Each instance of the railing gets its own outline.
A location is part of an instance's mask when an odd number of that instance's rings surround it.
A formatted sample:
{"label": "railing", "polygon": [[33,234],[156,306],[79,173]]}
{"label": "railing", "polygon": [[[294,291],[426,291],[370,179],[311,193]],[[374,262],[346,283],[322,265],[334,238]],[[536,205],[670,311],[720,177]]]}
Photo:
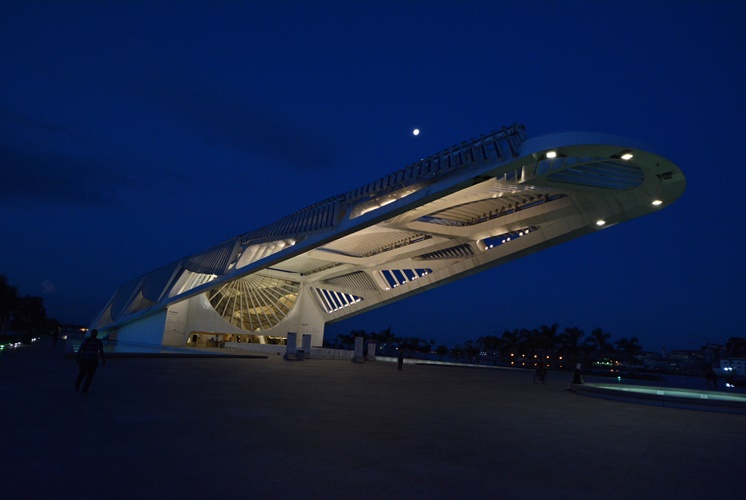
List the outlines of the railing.
{"label": "railing", "polygon": [[525,125],[514,124],[453,146],[358,188],[320,202],[285,217],[262,228],[241,235],[242,246],[257,239],[271,238],[325,229],[334,226],[339,222],[338,218],[346,212],[341,208],[369,199],[404,188],[435,176],[477,163],[492,160],[502,160],[506,154],[516,158],[520,145],[526,140]]}

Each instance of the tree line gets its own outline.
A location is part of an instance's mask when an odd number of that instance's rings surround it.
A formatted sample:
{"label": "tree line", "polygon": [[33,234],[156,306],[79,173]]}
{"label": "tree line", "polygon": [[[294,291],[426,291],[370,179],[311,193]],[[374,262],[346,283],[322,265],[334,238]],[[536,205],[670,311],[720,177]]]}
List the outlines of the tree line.
{"label": "tree line", "polygon": [[9,330],[20,333],[24,336],[32,336],[43,333],[47,333],[58,328],[60,323],[56,320],[47,317],[44,305],[43,298],[29,295],[21,296],[16,287],[10,284],[6,276],[0,274],[0,337],[4,337]]}
{"label": "tree line", "polygon": [[378,355],[389,355],[403,348],[410,353],[434,353],[442,358],[446,356],[473,362],[481,358],[499,361],[505,361],[516,356],[531,358],[536,356],[560,358],[568,362],[592,362],[610,358],[631,363],[645,350],[637,337],[624,337],[613,341],[611,334],[600,328],[595,328],[588,335],[578,327],[565,327],[562,331],[557,323],[529,329],[506,330],[500,334],[483,336],[450,347],[443,345],[435,346],[435,340],[416,337],[401,337],[394,334],[390,327],[379,333],[361,331],[352,331],[348,334],[340,334],[326,343],[330,348],[353,349],[355,337],[362,337],[365,343],[376,343]]}

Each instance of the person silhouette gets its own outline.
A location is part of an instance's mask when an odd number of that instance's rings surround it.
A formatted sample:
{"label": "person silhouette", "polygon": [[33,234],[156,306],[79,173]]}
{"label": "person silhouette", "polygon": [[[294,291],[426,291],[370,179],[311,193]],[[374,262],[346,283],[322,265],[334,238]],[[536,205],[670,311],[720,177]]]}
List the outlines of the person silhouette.
{"label": "person silhouette", "polygon": [[714,390],[718,390],[717,383],[717,378],[718,378],[716,373],[712,367],[709,367],[706,372],[707,388],[709,390],[711,386]]}
{"label": "person silhouette", "polygon": [[83,393],[87,394],[93,378],[97,369],[99,352],[104,366],[106,361],[102,342],[97,338],[98,330],[94,329],[90,331],[90,336],[84,340],[78,350],[76,360],[79,365],[79,372],[75,384],[75,392],[79,391],[81,383],[85,377],[85,382],[83,386]]}

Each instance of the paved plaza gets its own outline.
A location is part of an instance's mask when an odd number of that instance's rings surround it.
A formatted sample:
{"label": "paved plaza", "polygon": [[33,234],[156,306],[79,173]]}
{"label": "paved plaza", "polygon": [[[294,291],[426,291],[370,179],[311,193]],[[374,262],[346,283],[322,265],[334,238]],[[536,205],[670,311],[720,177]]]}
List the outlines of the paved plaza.
{"label": "paved plaza", "polygon": [[88,395],[73,392],[77,364],[63,353],[64,341],[55,347],[47,340],[0,354],[2,498],[64,499],[147,498],[536,498],[548,499],[707,498],[743,496],[742,476],[746,443],[746,415],[667,408],[585,397],[563,390],[570,376],[553,373],[548,385],[534,385],[531,372],[406,364],[400,373],[394,363],[307,360],[300,362],[283,361],[279,356],[260,358],[111,357],[105,367],[100,366]]}

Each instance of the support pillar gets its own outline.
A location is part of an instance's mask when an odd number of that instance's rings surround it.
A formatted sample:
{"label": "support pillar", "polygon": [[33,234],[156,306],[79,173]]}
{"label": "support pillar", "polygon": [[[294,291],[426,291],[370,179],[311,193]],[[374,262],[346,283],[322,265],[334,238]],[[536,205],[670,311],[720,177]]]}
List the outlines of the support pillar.
{"label": "support pillar", "polygon": [[293,361],[302,360],[302,356],[298,356],[297,347],[297,332],[287,332],[287,340],[286,353],[282,359]]}
{"label": "support pillar", "polygon": [[311,350],[312,334],[302,334],[302,343],[303,359],[311,359]]}
{"label": "support pillar", "polygon": [[363,337],[355,337],[355,353],[353,359],[352,357],[352,362],[359,363],[363,363],[365,360],[363,350],[364,341]]}

